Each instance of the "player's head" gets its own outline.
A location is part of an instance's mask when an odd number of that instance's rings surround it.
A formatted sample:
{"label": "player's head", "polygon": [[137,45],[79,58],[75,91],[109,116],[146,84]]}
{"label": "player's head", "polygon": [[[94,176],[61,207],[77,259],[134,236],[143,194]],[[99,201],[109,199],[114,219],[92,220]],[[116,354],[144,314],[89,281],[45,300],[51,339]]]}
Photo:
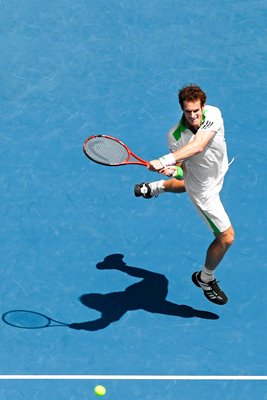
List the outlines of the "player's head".
{"label": "player's head", "polygon": [[178,97],[181,108],[184,110],[184,103],[187,102],[195,102],[200,99],[200,104],[202,108],[205,105],[206,101],[206,95],[204,91],[197,85],[196,84],[192,84],[182,88],[179,92]]}
{"label": "player's head", "polygon": [[87,294],[84,294],[79,297],[81,298],[79,298],[82,304],[90,308],[100,311],[102,311],[105,306],[107,303],[107,298],[105,294],[95,293],[91,293]]}
{"label": "player's head", "polygon": [[202,113],[206,100],[206,95],[200,87],[194,84],[182,88],[179,92],[179,102],[183,111],[184,116],[187,125],[195,131],[196,131],[200,128],[202,121]]}

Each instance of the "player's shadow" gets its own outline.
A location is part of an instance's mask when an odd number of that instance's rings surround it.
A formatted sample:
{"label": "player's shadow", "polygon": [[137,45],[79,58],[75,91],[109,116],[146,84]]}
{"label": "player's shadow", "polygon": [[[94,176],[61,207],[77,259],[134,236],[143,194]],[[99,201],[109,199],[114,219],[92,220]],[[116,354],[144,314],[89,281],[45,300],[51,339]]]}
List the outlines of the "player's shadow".
{"label": "player's shadow", "polygon": [[70,328],[94,331],[102,329],[114,322],[119,320],[126,312],[140,309],[149,312],[185,318],[190,318],[195,317],[204,319],[215,320],[219,318],[219,315],[206,311],[198,310],[186,305],[179,305],[166,300],[168,292],[168,280],[164,275],[139,268],[126,265],[121,254],[113,254],[106,257],[103,262],[97,263],[96,268],[100,270],[117,270],[136,278],[141,278],[142,280],[129,286],[123,291],[104,294],[94,293],[84,294],[79,298],[82,304],[101,313],[101,317],[95,320],[79,323],[75,323],[69,324]]}

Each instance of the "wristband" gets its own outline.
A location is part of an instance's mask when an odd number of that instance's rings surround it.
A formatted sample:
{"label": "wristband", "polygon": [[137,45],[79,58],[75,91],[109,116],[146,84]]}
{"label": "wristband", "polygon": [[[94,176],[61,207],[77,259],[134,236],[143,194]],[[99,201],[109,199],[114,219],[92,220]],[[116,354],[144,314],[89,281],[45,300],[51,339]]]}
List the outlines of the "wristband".
{"label": "wristband", "polygon": [[176,163],[175,157],[174,157],[172,153],[170,153],[166,155],[159,158],[160,163],[162,164],[164,168],[168,166],[175,165]]}
{"label": "wristband", "polygon": [[183,169],[179,166],[177,166],[175,171],[174,172],[172,176],[173,177],[177,179],[182,179],[183,177]]}

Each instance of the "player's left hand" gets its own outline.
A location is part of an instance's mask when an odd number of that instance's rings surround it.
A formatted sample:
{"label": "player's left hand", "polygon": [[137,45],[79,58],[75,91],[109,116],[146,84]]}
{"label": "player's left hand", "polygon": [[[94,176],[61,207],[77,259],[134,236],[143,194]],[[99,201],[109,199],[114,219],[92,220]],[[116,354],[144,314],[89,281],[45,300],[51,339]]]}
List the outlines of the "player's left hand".
{"label": "player's left hand", "polygon": [[156,172],[160,172],[163,168],[163,167],[162,163],[158,160],[153,160],[149,162],[148,169],[151,171]]}
{"label": "player's left hand", "polygon": [[176,172],[177,168],[176,166],[168,166],[160,170],[160,173],[164,175],[169,177],[173,177]]}

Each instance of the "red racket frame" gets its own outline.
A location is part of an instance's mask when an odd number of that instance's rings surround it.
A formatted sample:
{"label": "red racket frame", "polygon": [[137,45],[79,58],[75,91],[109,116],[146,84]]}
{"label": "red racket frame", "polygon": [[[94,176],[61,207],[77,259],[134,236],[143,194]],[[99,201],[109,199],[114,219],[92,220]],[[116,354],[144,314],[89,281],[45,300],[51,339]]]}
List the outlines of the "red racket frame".
{"label": "red racket frame", "polygon": [[[83,147],[84,152],[87,157],[92,161],[102,165],[109,166],[113,166],[132,165],[139,165],[147,167],[150,163],[141,158],[131,151],[128,146],[118,139],[109,135],[99,134],[95,134],[97,135],[92,135],[85,140]],[[115,164],[108,164],[100,162],[95,160],[87,153],[86,148],[88,141],[92,140],[98,137],[102,137],[110,139],[115,141],[119,143],[124,147],[128,154],[128,156],[124,162],[122,162]],[[131,157],[132,157],[138,161],[130,161]]]}

